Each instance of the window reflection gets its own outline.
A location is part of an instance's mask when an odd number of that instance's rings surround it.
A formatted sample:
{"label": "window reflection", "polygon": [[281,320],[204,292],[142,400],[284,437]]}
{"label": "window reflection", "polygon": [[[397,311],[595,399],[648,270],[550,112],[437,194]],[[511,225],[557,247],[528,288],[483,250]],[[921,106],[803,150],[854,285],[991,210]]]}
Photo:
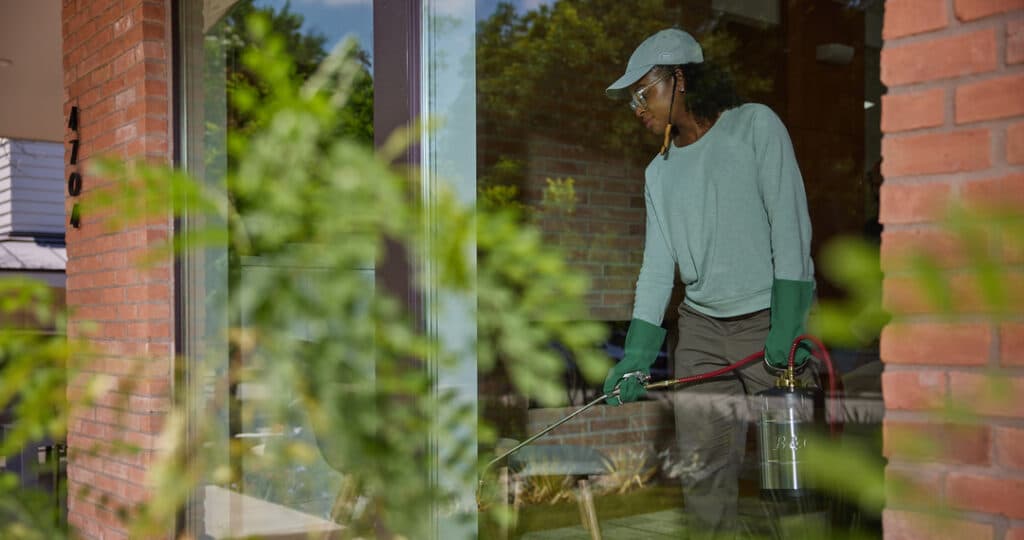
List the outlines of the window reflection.
{"label": "window reflection", "polygon": [[[200,537],[235,537],[291,535],[339,530],[333,520],[344,479],[321,454],[311,459],[283,462],[265,458],[283,454],[279,449],[297,442],[315,450],[323,439],[313,430],[308,413],[298,400],[285,420],[266,418],[260,403],[270,399],[289,399],[264,385],[243,381],[242,371],[254,369],[249,360],[256,354],[229,349],[224,337],[229,327],[245,326],[251,307],[233,296],[246,281],[262,279],[271,268],[258,255],[242,257],[228,250],[209,249],[191,256],[187,264],[192,265],[186,303],[190,307],[184,323],[190,330],[191,372],[196,414],[211,415],[217,419],[200,442],[215,458],[208,468],[208,485],[197,494],[186,526]],[[249,43],[247,20],[255,13],[269,16],[272,30],[285,38],[285,47],[295,59],[294,79],[307,80],[331,51],[347,36],[356,40],[355,56],[361,66],[355,77],[352,94],[342,113],[344,120],[336,135],[373,145],[372,3],[290,2],[283,0],[195,0],[183,3],[181,31],[184,63],[183,144],[186,167],[210,183],[222,187],[226,174],[236,166],[227,148],[231,137],[248,133],[261,121],[258,111],[239,108],[233,98],[240,88],[255,88],[255,100],[266,94],[242,60]],[[304,267],[291,268],[298,288],[320,269]],[[297,320],[291,330],[297,343],[309,338],[310,326]],[[373,266],[352,270],[370,281],[367,291],[372,294]],[[245,222],[246,202],[235,198],[233,202]]]}
{"label": "window reflection", "polygon": [[[612,360],[621,358],[644,244],[644,170],[662,143],[637,122],[627,103],[605,98],[604,87],[619,77],[630,53],[645,37],[674,25],[695,34],[705,53],[729,70],[744,101],[764,103],[777,113],[788,128],[803,175],[813,229],[812,255],[819,259],[823,245],[843,235],[879,240],[878,209],[881,86],[878,64],[883,4],[879,1],[823,2],[747,2],[726,0],[631,2],[580,0],[477,0],[477,183],[480,204],[521,208],[524,218],[540,224],[552,242],[565,248],[575,266],[591,275],[590,314],[613,328],[613,338],[603,346]],[[514,534],[526,538],[559,538],[582,534],[577,479],[590,478],[601,525],[640,537],[678,537],[682,532],[682,494],[677,480],[688,465],[678,453],[672,408],[667,393],[626,408],[596,408],[534,444],[547,449],[522,452],[510,463],[512,496],[520,506]],[[566,357],[567,402],[574,406],[544,410],[514,394],[501,369],[479,376],[481,414],[498,428],[498,448],[512,446],[600,394],[599,385],[588,385]],[[847,388],[847,437],[873,447],[880,462],[880,366],[877,343],[833,351]],[[751,437],[739,484],[741,517],[754,534],[768,534],[758,498],[756,443]],[[673,376],[671,355],[676,345],[676,310],[683,288],[678,279],[664,325],[670,333],[652,372],[655,380]],[[603,459],[607,472],[596,475],[581,468],[572,476],[529,473],[546,454],[549,459],[581,464]],[[872,536],[878,534],[878,515],[860,515],[842,501],[831,510],[848,526]],[[818,294],[821,299],[839,299],[845,293],[818,272]]]}

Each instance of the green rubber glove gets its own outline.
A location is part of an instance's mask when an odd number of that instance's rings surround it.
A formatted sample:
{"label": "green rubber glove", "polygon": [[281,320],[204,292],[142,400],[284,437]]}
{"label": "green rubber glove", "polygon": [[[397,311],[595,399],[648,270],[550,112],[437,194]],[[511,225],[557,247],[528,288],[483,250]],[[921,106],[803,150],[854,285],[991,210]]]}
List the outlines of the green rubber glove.
{"label": "green rubber glove", "polygon": [[[611,368],[604,384],[603,391],[608,394],[613,391],[616,385],[626,374],[639,371],[649,376],[650,367],[656,359],[660,351],[661,346],[667,331],[660,327],[639,319],[632,319],[626,338],[624,358]],[[646,392],[637,377],[631,377],[621,380],[619,397],[610,397],[606,399],[607,403],[613,405],[635,401]]]}
{"label": "green rubber glove", "polygon": [[[805,332],[805,323],[814,297],[814,283],[809,281],[785,280],[777,279],[773,282],[771,302],[771,326],[765,347],[765,361],[772,369],[787,369],[789,354],[794,340]],[[794,366],[798,368],[803,366],[811,356],[806,344],[802,344],[798,350],[794,359]]]}

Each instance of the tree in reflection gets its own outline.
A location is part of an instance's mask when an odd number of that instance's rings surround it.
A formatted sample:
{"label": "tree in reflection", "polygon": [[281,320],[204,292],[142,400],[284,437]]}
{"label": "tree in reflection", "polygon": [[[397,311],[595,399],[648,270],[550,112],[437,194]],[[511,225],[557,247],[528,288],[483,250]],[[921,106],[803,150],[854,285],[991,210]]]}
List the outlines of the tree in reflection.
{"label": "tree in reflection", "polygon": [[[772,89],[771,79],[765,72],[768,66],[753,70],[740,60],[740,39],[706,6],[684,5],[680,2],[661,0],[626,2],[611,0],[558,0],[521,13],[509,2],[500,3],[493,14],[479,22],[477,48],[477,85],[478,127],[483,140],[499,135],[506,140],[523,140],[522,134],[534,133],[582,145],[589,149],[639,163],[649,161],[658,142],[648,137],[624,103],[607,100],[603,89],[620,75],[633,49],[646,37],[665,27],[678,26],[688,30],[702,43],[706,58],[719,62],[734,79],[742,95],[756,99]],[[513,151],[487,157],[485,148],[486,167],[499,163],[500,171],[482,171],[482,176],[495,176],[507,181],[508,161],[517,159]],[[752,59],[743,55],[748,64]]]}
{"label": "tree in reflection", "polygon": [[[296,81],[304,81],[314,74],[328,54],[328,37],[314,30],[302,31],[306,16],[292,11],[289,3],[278,9],[272,6],[257,7],[252,0],[240,0],[220,23],[220,38],[208,44],[208,62],[211,54],[219,57],[214,61],[223,62],[223,82],[227,94],[231,95],[242,89],[254,89],[256,93],[253,99],[257,102],[265,101],[269,90],[242,61],[242,56],[252,44],[246,29],[246,23],[254,14],[266,17],[274,34],[284,41],[284,46],[294,57],[293,76]],[[358,62],[360,69],[352,84],[350,98],[342,108],[338,135],[354,139],[367,145],[373,145],[373,82],[370,70],[371,62],[370,53],[356,45],[349,54]],[[228,99],[226,127],[231,132],[242,133],[252,128],[253,116],[239,108],[235,101]],[[220,77],[218,71],[207,69],[207,77]]]}

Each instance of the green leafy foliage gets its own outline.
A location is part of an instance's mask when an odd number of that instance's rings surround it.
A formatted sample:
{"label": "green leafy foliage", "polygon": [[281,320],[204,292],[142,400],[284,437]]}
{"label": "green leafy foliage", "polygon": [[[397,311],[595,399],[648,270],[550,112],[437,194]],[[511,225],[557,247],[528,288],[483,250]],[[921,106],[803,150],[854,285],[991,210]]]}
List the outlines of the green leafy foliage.
{"label": "green leafy foliage", "polygon": [[[1020,206],[1000,200],[997,204],[963,204],[951,207],[935,231],[943,237],[942,246],[922,242],[907,251],[891,252],[885,264],[888,286],[900,291],[883,298],[881,263],[877,246],[857,239],[840,239],[829,243],[819,261],[823,273],[847,292],[844,300],[822,302],[812,315],[808,326],[828,343],[846,346],[862,346],[878,342],[883,327],[891,322],[899,324],[922,320],[987,322],[995,324],[1020,314],[1020,300],[1024,297],[1016,270],[1006,263],[1024,251],[1024,214]],[[856,441],[847,436],[837,439],[817,439],[807,445],[806,459],[807,471],[825,491],[858,507],[870,515],[877,515],[886,503],[924,513],[937,529],[956,514],[939,494],[926,490],[926,484],[899,469],[887,476],[882,473],[886,463],[879,456],[879,444],[868,439]],[[989,421],[983,412],[1006,407],[1013,398],[1007,371],[990,367],[973,395],[961,401],[938,395],[933,407],[922,411],[917,423],[891,426],[885,437],[889,456],[915,465],[947,461],[956,447],[956,441]],[[986,358],[990,351],[982,350],[976,353]]]}
{"label": "green leafy foliage", "polygon": [[[257,16],[265,23],[264,31],[274,34],[273,41],[279,41],[294,60],[287,68],[289,77],[296,80],[306,80],[316,72],[327,56],[327,37],[316,32],[302,30],[305,20],[304,15],[291,11],[289,2],[279,9],[270,6],[256,7],[252,0],[241,0],[234,5],[218,26],[219,31],[212,32],[218,41],[208,59],[223,64],[224,69],[206,70],[209,75],[226,75],[226,91],[236,96],[228,106],[226,124],[230,132],[240,133],[250,129],[254,108],[265,100],[269,89],[264,74],[254,72],[242,56],[252,47],[251,35],[247,29],[247,22]],[[351,66],[359,71],[351,83],[349,99],[342,103],[341,117],[336,127],[340,135],[363,142],[368,145],[373,144],[373,85],[369,71],[370,61],[369,53],[354,45],[348,53],[355,61]]]}
{"label": "green leafy foliage", "polygon": [[[117,226],[185,210],[208,216],[196,222],[225,225],[190,231],[165,247],[196,250],[220,247],[230,265],[224,341],[233,367],[231,384],[274,390],[241,405],[241,425],[281,426],[280,437],[258,446],[232,442],[228,452],[248,464],[242,473],[214,454],[186,444],[185,429],[216,438],[218,412],[229,397],[215,395],[206,414],[186,416],[185,411],[174,411],[166,433],[169,456],[154,467],[153,483],[161,497],[131,510],[137,533],[168,522],[195,484],[214,479],[227,485],[242,482],[268,497],[298,497],[296,476],[279,473],[295,466],[314,467],[323,460],[339,475],[338,481],[312,489],[339,489],[330,512],[352,538],[372,531],[411,537],[426,524],[433,506],[451,504],[462,491],[430,482],[423,472],[437,466],[464,474],[464,485],[473,485],[475,469],[457,466],[471,461],[476,441],[464,436],[476,428],[475,410],[437,387],[436,373],[466,354],[475,355],[481,370],[504,368],[522,395],[552,406],[564,398],[560,382],[567,353],[593,381],[603,375],[608,363],[596,347],[605,337],[604,325],[588,321],[585,303],[586,279],[570,271],[561,256],[543,243],[541,233],[509,212],[468,209],[442,190],[430,207],[418,203],[412,177],[387,164],[408,142],[408,132],[400,132],[377,153],[341,128],[348,120],[343,104],[353,99],[360,72],[349,43],[333,53],[305,83],[297,82],[287,44],[263,17],[250,19],[252,47],[241,55],[245,70],[258,78],[251,87],[242,84],[231,94],[237,113],[249,118],[251,129],[228,133],[229,168],[224,185],[203,184],[178,171],[143,163],[104,161],[95,173],[118,180],[117,188],[95,198],[93,212],[108,204],[128,209],[115,215]],[[361,270],[383,264],[389,245],[396,245],[435,274],[411,276],[416,287],[436,286],[440,296],[473,305],[478,346],[472,351],[449,348],[419,328],[419,315]],[[215,371],[218,357],[190,369]],[[552,204],[564,204],[566,188],[562,185]],[[428,216],[444,216],[427,228]],[[297,427],[308,436],[288,436]]]}
{"label": "green leafy foliage", "polygon": [[878,246],[860,239],[850,238],[840,238],[828,243],[819,258],[820,269],[827,279],[839,285],[846,293],[845,299],[819,302],[808,324],[811,333],[836,346],[862,347],[876,342],[883,326],[889,322],[891,316],[882,306],[882,277]]}
{"label": "green leafy foliage", "polygon": [[[70,416],[65,397],[66,389],[75,372],[74,366],[68,364],[71,350],[70,342],[64,338],[65,320],[56,310],[57,300],[49,286],[33,280],[18,278],[2,278],[0,282],[0,424],[2,431],[0,454],[9,463],[24,450],[63,440]],[[21,490],[15,471],[0,471],[0,538],[49,538],[63,534],[54,497],[58,496],[64,486],[56,486],[57,493],[48,496],[37,490]],[[56,454],[46,465],[37,465],[35,452],[28,451],[21,465],[29,477],[48,471],[55,472],[59,465]]]}
{"label": "green leafy foliage", "polygon": [[[472,353],[481,370],[503,370],[519,393],[548,406],[559,403],[566,353],[592,382],[604,376],[608,361],[593,347],[605,338],[604,326],[588,321],[583,295],[589,286],[512,203],[516,192],[501,189],[518,172],[512,160],[494,169],[494,199],[474,211],[443,192],[428,206],[419,204],[412,174],[389,163],[410,141],[409,132],[399,132],[376,153],[369,147],[362,115],[344,104],[369,102],[365,65],[351,43],[325,57],[292,58],[322,41],[295,45],[267,15],[250,19],[250,33],[234,35],[242,75],[232,79],[232,109],[239,122],[227,140],[231,164],[223,179],[198,180],[181,171],[145,163],[100,162],[94,173],[117,181],[113,188],[89,194],[87,215],[105,215],[112,230],[148,220],[186,215],[201,226],[183,231],[155,250],[154,258],[210,250],[226,273],[227,296],[208,291],[208,316],[224,319],[220,335],[205,336],[214,346],[187,360],[196,374],[225,377],[199,411],[178,404],[169,412],[161,442],[165,454],[149,468],[153,497],[135,508],[117,508],[138,538],[165,534],[197,485],[241,485],[269,500],[293,501],[326,490],[331,494],[329,517],[345,526],[342,537],[418,537],[438,505],[454,505],[462,487],[474,484],[475,470],[457,466],[473,459],[476,411],[438,386],[437,373]],[[554,75],[577,74],[592,66],[619,66],[637,38],[664,25],[660,2],[561,2],[521,16],[506,6],[481,24],[482,57],[500,77],[481,80],[482,107],[509,106],[508,117],[530,117],[528,96],[571,95],[578,87],[562,85]],[[5,434],[0,456],[38,439],[64,437],[73,407],[131,388],[79,369],[92,356],[80,343],[66,338],[64,319],[53,312],[49,289],[37,283],[0,279],[0,407],[18,419],[17,429]],[[875,247],[844,241],[825,253],[822,268],[851,291],[845,303],[820,307],[811,326],[828,341],[855,344],[872,342],[888,319],[881,307],[881,273]],[[383,264],[394,245],[433,275],[412,275],[413,284],[471,304],[477,343],[472,351],[451,348],[420,327],[421,313],[360,270]],[[1019,211],[990,210],[980,214],[955,214],[948,227],[962,234],[983,300],[999,318],[1011,312],[1012,286],[989,239],[993,230],[1020,252],[1024,239]],[[882,507],[885,485],[873,451],[823,444],[808,456],[809,469],[832,489],[873,513]],[[0,537],[51,538],[68,534],[5,472],[0,475]],[[250,465],[242,472],[221,455],[226,437],[221,413],[231,398],[224,389],[228,384],[258,389],[263,397],[242,406],[240,423],[277,429],[264,444],[233,441],[225,451]],[[958,276],[921,256],[912,273],[950,313],[961,305],[950,281]],[[548,200],[554,211],[572,211],[572,182],[553,181]],[[439,467],[464,474],[461,485],[437,485],[424,473]],[[535,53],[544,77],[522,73],[524,59]],[[703,36],[709,49],[733,50],[728,37]],[[86,449],[103,455],[134,450],[124,446]],[[486,444],[495,433],[482,425],[476,435]],[[997,400],[1007,388],[996,378],[991,389]],[[285,16],[287,36],[302,22]],[[592,120],[580,115],[579,133],[587,132]],[[15,319],[50,331],[26,331]],[[612,145],[628,135],[611,132]],[[64,399],[69,382],[73,401]]]}

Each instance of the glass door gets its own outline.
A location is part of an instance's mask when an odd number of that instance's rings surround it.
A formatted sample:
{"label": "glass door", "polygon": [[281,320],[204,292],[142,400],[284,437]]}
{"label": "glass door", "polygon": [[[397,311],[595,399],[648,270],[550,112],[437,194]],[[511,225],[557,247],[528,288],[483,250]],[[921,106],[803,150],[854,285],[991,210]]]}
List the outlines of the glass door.
{"label": "glass door", "polygon": [[[344,335],[346,328],[323,328],[320,321],[292,318],[271,350],[246,350],[243,335],[266,305],[266,297],[246,293],[285,276],[290,298],[315,297],[325,269],[313,258],[262,257],[258,251],[241,254],[225,246],[188,249],[182,253],[178,267],[180,346],[185,363],[179,382],[179,396],[188,409],[189,439],[202,478],[181,525],[196,538],[295,535],[340,532],[338,502],[345,490],[345,477],[332,457],[331,435],[318,432],[309,406],[287,386],[276,388],[266,369],[302,369],[303,344],[316,343],[323,332]],[[282,0],[186,0],[178,3],[178,61],[179,161],[194,176],[204,180],[213,191],[224,192],[226,175],[236,173],[239,165],[228,148],[230,138],[252,130],[260,111],[239,106],[233,94],[244,86],[267,92],[241,58],[253,43],[246,22],[256,14],[265,17],[295,61],[290,77],[298,84],[308,80],[343,39],[352,38],[355,72],[350,74],[352,95],[344,106],[345,123],[338,134],[368,148],[373,145],[373,11],[371,3],[289,2]],[[241,235],[235,224],[193,212],[182,217],[177,230],[182,233],[220,228]],[[351,364],[352,373],[338,374],[338,384],[374,385],[373,358],[367,357]],[[348,270],[371,297],[375,281],[373,260],[353,263]],[[306,450],[290,459],[272,459],[268,456],[287,455],[290,448]],[[244,215],[248,211],[241,200],[232,198],[232,209]],[[288,411],[282,417],[265,414],[270,409]],[[269,402],[284,404],[274,409]]]}

